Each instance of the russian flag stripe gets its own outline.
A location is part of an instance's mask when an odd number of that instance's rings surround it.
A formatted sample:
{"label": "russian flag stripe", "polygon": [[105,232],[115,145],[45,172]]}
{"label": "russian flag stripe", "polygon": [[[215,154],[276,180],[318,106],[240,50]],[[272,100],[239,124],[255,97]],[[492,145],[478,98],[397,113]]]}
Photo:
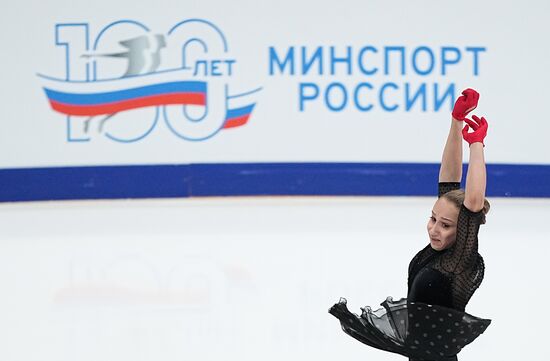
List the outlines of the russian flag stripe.
{"label": "russian flag stripe", "polygon": [[178,82],[170,82],[150,85],[122,90],[94,93],[70,93],[44,88],[48,98],[53,102],[74,105],[102,105],[109,103],[121,102],[145,97],[178,93],[206,93],[207,87],[206,82],[196,81],[182,81]]}
{"label": "russian flag stripe", "polygon": [[237,127],[241,126],[246,124],[254,108],[255,104],[251,104],[243,107],[232,109],[228,109],[226,113],[226,121],[223,128],[225,129]]}
{"label": "russian flag stripe", "polygon": [[237,127],[245,125],[247,123],[250,116],[251,115],[246,115],[244,116],[235,118],[227,119],[225,123],[223,128],[225,129]]}
{"label": "russian flag stripe", "polygon": [[80,105],[68,104],[51,100],[50,103],[53,109],[59,112],[67,115],[82,116],[91,116],[116,113],[122,111],[153,106],[166,105],[205,105],[205,93],[176,93],[174,94],[156,95],[148,96],[116,102],[93,105]]}
{"label": "russian flag stripe", "polygon": [[251,114],[255,105],[256,104],[250,104],[252,105],[245,106],[240,108],[230,109],[227,110],[227,119],[240,117],[244,116],[249,115]]}

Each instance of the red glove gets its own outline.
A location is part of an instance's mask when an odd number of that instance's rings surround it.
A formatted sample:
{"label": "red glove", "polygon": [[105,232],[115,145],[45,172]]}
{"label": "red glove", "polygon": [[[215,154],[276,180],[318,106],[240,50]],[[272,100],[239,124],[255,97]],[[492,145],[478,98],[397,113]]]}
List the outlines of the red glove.
{"label": "red glove", "polygon": [[477,107],[478,102],[479,98],[479,93],[472,89],[468,88],[463,91],[461,96],[456,100],[452,114],[453,118],[457,120],[464,120],[467,114]]}
{"label": "red glove", "polygon": [[[474,143],[479,142],[484,145],[483,141],[487,133],[488,124],[485,118],[483,117],[480,118],[474,115],[473,114],[472,120],[465,118],[464,121],[468,124],[463,128],[462,132],[464,140],[468,142],[470,145]],[[467,132],[470,128],[474,129],[472,133]]]}

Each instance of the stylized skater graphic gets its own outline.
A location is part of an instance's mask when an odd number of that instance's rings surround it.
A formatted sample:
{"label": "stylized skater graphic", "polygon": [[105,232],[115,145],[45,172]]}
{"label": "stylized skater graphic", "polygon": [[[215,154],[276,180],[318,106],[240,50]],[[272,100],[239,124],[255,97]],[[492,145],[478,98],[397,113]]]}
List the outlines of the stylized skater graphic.
{"label": "stylized skater graphic", "polygon": [[[101,57],[122,58],[127,60],[127,69],[125,73],[121,78],[147,74],[155,72],[159,67],[161,63],[160,50],[166,47],[166,41],[164,36],[159,33],[154,35],[145,35],[118,42],[127,50],[123,52],[102,54],[84,54],[82,57],[90,58]],[[117,113],[106,114],[100,121],[99,126],[99,133],[103,131],[104,124]],[[84,131],[87,133],[89,129],[89,124],[95,116],[90,116],[85,122]]]}

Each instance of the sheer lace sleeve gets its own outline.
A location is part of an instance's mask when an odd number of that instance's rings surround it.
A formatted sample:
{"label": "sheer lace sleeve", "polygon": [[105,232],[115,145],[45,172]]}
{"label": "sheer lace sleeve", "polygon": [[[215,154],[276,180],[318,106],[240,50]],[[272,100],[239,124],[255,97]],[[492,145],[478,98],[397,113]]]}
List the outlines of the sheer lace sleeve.
{"label": "sheer lace sleeve", "polygon": [[458,182],[439,182],[438,185],[438,197],[440,197],[444,194],[450,191],[460,189],[460,183]]}
{"label": "sheer lace sleeve", "polygon": [[456,236],[456,240],[454,244],[441,258],[441,265],[444,271],[453,274],[461,274],[464,270],[474,268],[477,261],[478,255],[478,234],[479,228],[482,222],[482,211],[476,212],[471,211],[462,205],[458,216]]}

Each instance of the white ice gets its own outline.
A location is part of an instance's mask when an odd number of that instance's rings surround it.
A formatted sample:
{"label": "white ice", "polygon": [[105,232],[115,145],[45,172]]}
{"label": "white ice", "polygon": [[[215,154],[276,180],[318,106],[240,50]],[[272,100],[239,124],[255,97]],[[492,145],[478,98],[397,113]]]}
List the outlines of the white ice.
{"label": "white ice", "polygon": [[[388,296],[398,298],[406,296],[407,266],[414,253],[427,244],[426,223],[435,198],[397,197],[302,198],[273,197],[108,201],[89,201],[0,204],[0,361],[90,361],[315,360],[400,360],[404,357],[372,349],[342,333],[338,321],[326,311],[341,297],[347,297],[349,309],[358,314],[363,305],[377,306]],[[550,199],[513,199],[493,198],[491,211],[480,231],[480,251],[486,262],[485,280],[466,308],[470,314],[494,320],[486,332],[460,353],[459,360],[547,360],[546,342],[550,320],[545,303],[549,295]]]}

